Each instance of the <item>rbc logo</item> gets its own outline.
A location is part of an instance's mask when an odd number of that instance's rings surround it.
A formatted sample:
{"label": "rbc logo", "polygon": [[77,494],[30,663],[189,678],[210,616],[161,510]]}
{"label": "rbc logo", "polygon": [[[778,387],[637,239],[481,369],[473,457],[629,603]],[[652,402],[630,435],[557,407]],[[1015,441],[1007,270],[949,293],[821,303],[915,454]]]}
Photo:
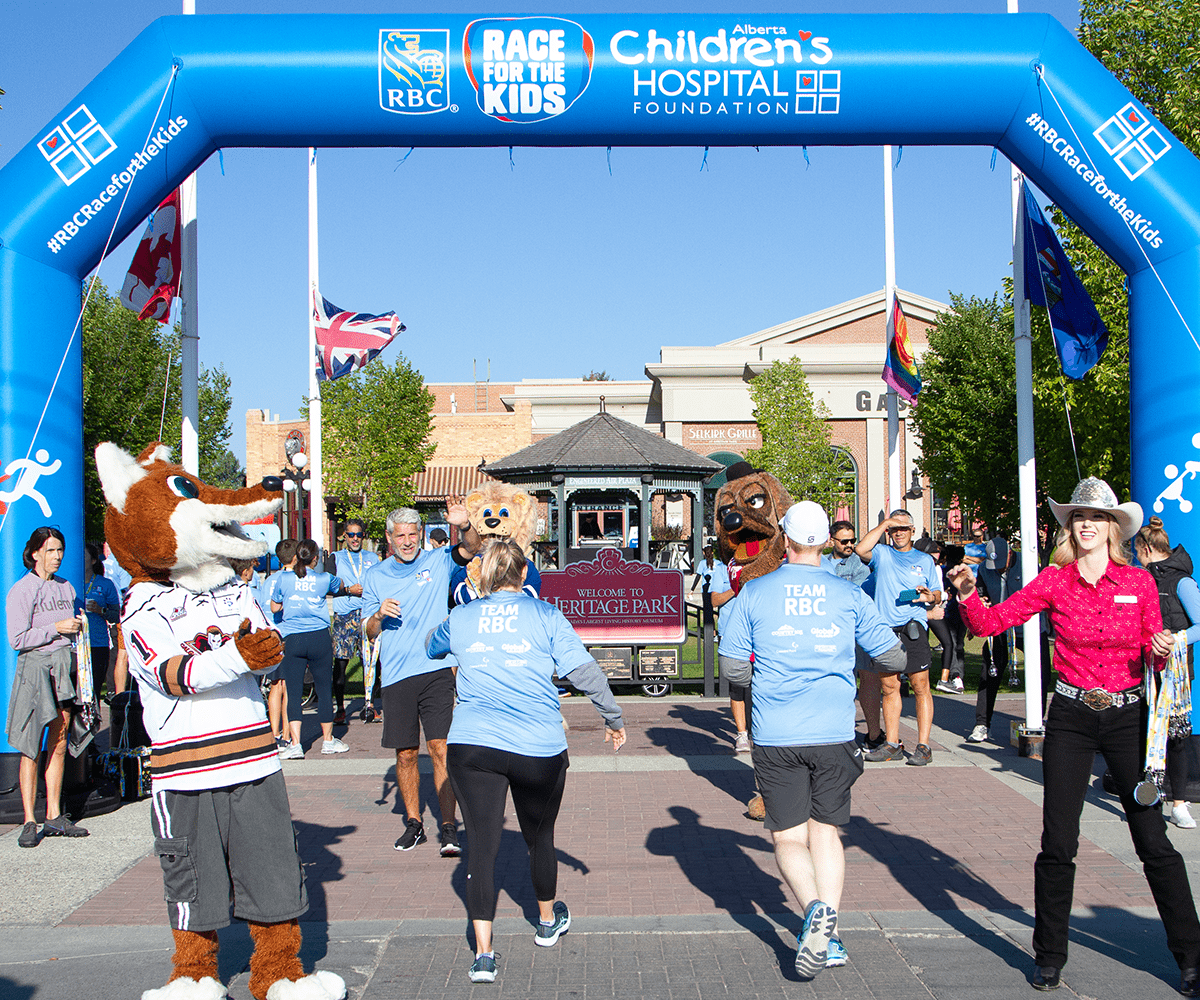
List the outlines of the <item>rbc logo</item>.
{"label": "rbc logo", "polygon": [[38,148],[64,183],[70,186],[92,167],[116,149],[116,144],[105,130],[97,121],[86,105],[81,105],[38,143]]}
{"label": "rbc logo", "polygon": [[422,30],[384,29],[379,32],[379,99],[382,110],[402,114],[426,114],[448,109],[449,29]]}

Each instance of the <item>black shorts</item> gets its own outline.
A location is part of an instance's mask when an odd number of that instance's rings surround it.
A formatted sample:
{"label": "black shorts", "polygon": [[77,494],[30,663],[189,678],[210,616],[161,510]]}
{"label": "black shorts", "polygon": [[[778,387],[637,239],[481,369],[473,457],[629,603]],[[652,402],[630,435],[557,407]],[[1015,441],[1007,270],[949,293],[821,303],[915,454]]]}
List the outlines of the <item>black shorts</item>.
{"label": "black shorts", "polygon": [[808,746],[766,746],[755,744],[751,753],[758,787],[763,797],[765,810],[765,828],[770,831],[780,831],[799,826],[811,819],[830,825],[841,826],[849,822],[851,805],[850,789],[864,770],[862,752],[855,740],[839,744]]}
{"label": "black shorts", "polygon": [[454,671],[447,667],[400,680],[381,689],[384,716],[381,746],[393,749],[411,749],[420,747],[420,730],[423,726],[426,740],[446,740],[451,725],[455,695]]}
{"label": "black shorts", "polygon": [[[930,670],[932,658],[928,637],[928,628],[913,620],[906,625],[893,629],[906,654],[906,665],[903,672],[910,675]],[[885,669],[874,659],[865,655],[862,662],[855,662],[858,669],[866,669],[876,674],[893,673],[894,671]],[[915,639],[909,637],[907,633],[909,626],[916,626],[920,636]]]}

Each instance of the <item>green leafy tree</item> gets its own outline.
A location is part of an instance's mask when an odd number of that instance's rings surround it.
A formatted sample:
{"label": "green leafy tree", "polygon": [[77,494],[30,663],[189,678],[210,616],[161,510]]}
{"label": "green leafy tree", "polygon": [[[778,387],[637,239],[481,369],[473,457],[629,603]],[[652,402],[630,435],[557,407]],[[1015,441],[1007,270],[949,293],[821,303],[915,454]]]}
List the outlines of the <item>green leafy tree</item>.
{"label": "green leafy tree", "polygon": [[582,378],[583,381],[610,381],[611,379],[606,370],[600,371],[593,370]]}
{"label": "green leafy tree", "polygon": [[853,473],[853,466],[845,452],[832,447],[827,420],[830,414],[823,403],[814,400],[800,358],[794,357],[786,361],[778,360],[752,380],[750,387],[755,417],[763,442],[762,447],[746,454],[747,461],[772,473],[796,500],[811,499],[831,512],[853,495],[848,479]]}
{"label": "green leafy tree", "polygon": [[[364,519],[370,536],[382,538],[387,514],[395,508],[411,504],[415,497],[412,475],[422,470],[436,448],[431,440],[434,397],[407,359],[400,355],[391,366],[379,358],[354,373],[322,384],[322,458],[325,495],[340,497],[345,509]],[[307,399],[300,415],[308,419]]]}
{"label": "green leafy tree", "polygon": [[[952,310],[939,314],[929,333],[929,349],[922,361],[922,389],[912,415],[923,453],[916,463],[940,497],[955,500],[969,520],[978,519],[1007,534],[1019,524],[1017,469],[1016,389],[1011,297],[986,299],[951,295]],[[1095,475],[1107,480],[1120,493],[1128,490],[1128,338],[1113,337],[1102,361],[1080,381],[1073,382],[1062,376],[1044,309],[1035,309],[1032,318],[1033,393],[1039,518],[1048,523],[1050,516],[1044,498],[1067,499],[1081,475]]]}
{"label": "green leafy tree", "polygon": [[[96,444],[109,440],[135,454],[160,438],[179,460],[181,433],[181,382],[179,333],[150,320],[140,320],[98,281],[88,301],[82,323],[85,530],[89,539],[103,538],[104,501],[92,456]],[[223,367],[202,370],[199,381],[199,427],[200,475],[206,482],[226,488],[240,486],[245,476],[238,461],[229,449],[230,380]]]}

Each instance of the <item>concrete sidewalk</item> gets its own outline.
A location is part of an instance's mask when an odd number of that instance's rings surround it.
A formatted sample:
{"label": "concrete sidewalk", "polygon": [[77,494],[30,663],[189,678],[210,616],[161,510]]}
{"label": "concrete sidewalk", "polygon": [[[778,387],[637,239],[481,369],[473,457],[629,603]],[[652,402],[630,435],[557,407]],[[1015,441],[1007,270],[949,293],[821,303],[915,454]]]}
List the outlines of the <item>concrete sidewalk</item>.
{"label": "concrete sidewalk", "polygon": [[[1032,860],[1040,837],[1040,766],[1006,745],[964,743],[975,719],[969,699],[938,695],[933,766],[871,765],[854,788],[853,818],[844,831],[848,872],[839,923],[851,963],[801,983],[792,968],[799,917],[775,867],[768,834],[743,814],[754,785],[748,758],[734,756],[727,707],[715,700],[622,698],[630,740],[618,756],[605,748],[599,717],[582,698],[565,701],[572,765],[557,832],[560,866],[559,895],[572,907],[573,929],[551,950],[533,947],[534,905],[524,847],[510,807],[497,873],[499,977],[494,987],[470,985],[464,861],[440,858],[433,843],[401,855],[391,847],[402,826],[389,754],[378,747],[380,727],[353,722],[345,735],[351,753],[284,763],[312,904],[304,924],[305,960],[345,976],[353,998],[422,1000],[488,992],[570,998],[631,996],[677,1000],[717,997],[1031,997]],[[159,869],[150,849],[147,802],[86,821],[93,835],[82,841],[48,840],[34,851],[17,849],[15,829],[0,838],[0,866],[6,882],[0,901],[0,998],[133,997],[166,980],[170,950]],[[1100,791],[1098,777],[1085,805],[1070,962],[1064,973],[1064,994],[1094,997],[1171,997],[1179,979],[1116,801]],[[233,997],[244,1000],[249,941],[243,924],[222,932],[222,973]],[[1194,879],[1200,878],[1200,834],[1170,828]],[[992,730],[999,736],[1024,701],[1005,695]],[[422,783],[423,802],[434,799],[427,765]],[[909,715],[904,739],[916,744]]]}

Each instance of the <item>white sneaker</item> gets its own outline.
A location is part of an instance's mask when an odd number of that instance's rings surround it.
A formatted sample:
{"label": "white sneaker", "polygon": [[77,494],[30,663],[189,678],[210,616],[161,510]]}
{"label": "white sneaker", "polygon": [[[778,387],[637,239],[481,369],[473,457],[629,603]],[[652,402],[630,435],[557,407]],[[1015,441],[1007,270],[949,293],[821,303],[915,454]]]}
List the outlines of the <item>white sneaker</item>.
{"label": "white sneaker", "polygon": [[302,745],[298,742],[288,744],[279,750],[279,755],[281,759],[303,759],[305,755]]}
{"label": "white sneaker", "polygon": [[981,743],[989,740],[989,728],[981,724],[974,727],[971,733],[967,738],[967,742],[972,743]]}
{"label": "white sneaker", "polygon": [[936,690],[940,692],[951,694],[958,694],[957,690],[951,682],[939,680],[936,684]]}
{"label": "white sneaker", "polygon": [[743,731],[736,734],[735,743],[735,753],[739,754],[751,752],[751,743],[747,732]]}
{"label": "white sneaker", "polygon": [[1172,808],[1171,817],[1172,822],[1181,829],[1194,829],[1197,823],[1191,815],[1186,801],[1183,805]]}
{"label": "white sneaker", "polygon": [[961,677],[954,677],[951,682],[954,688],[956,694],[964,694],[964,684]]}
{"label": "white sneaker", "polygon": [[323,741],[321,752],[323,754],[337,754],[346,752],[350,749],[348,745],[339,739],[335,737],[331,739]]}

